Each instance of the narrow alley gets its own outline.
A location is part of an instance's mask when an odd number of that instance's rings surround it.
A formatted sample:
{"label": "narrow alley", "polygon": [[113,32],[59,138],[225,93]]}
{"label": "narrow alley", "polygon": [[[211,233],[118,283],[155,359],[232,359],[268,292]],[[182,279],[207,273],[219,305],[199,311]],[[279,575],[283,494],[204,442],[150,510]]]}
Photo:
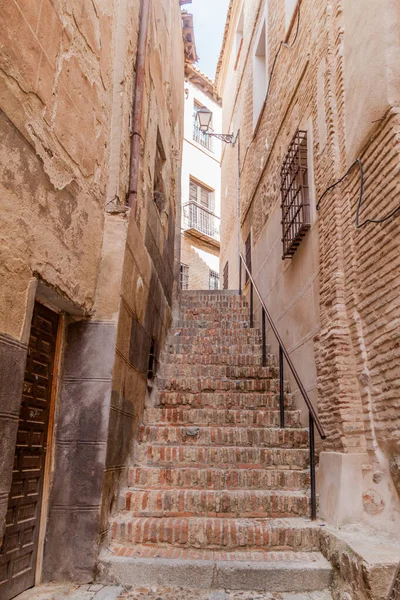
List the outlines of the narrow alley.
{"label": "narrow alley", "polygon": [[0,600],[400,600],[400,7],[390,0],[1,0],[0,15]]}

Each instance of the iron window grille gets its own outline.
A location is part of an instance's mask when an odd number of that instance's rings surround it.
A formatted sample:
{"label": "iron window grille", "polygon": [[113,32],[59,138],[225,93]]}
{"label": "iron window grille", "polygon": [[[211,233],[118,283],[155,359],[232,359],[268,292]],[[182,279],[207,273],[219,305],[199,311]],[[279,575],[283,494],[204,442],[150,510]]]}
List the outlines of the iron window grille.
{"label": "iron window grille", "polygon": [[185,264],[181,263],[180,268],[180,281],[181,289],[184,290],[188,290],[189,282],[189,267]]}
{"label": "iron window grille", "polygon": [[148,371],[147,378],[149,382],[153,381],[156,373],[158,360],[157,358],[158,352],[158,347],[157,340],[153,337],[151,341],[150,351],[149,352]]}
{"label": "iron window grille", "polygon": [[218,290],[219,288],[219,274],[216,272],[212,270],[210,270],[209,275],[209,289],[212,290]]}
{"label": "iron window grille", "polygon": [[228,289],[229,271],[229,265],[228,260],[225,264],[223,271],[223,289],[226,290]]}
{"label": "iron window grille", "polygon": [[282,231],[283,253],[282,259],[292,258],[298,247],[302,239],[310,227],[310,211],[308,177],[307,150],[307,132],[298,130],[290,143],[281,171],[281,187]]}
{"label": "iron window grille", "polygon": [[[246,264],[251,274],[251,233],[249,233],[245,243],[245,256]],[[247,271],[246,270],[245,282],[247,283],[249,279],[249,276]]]}

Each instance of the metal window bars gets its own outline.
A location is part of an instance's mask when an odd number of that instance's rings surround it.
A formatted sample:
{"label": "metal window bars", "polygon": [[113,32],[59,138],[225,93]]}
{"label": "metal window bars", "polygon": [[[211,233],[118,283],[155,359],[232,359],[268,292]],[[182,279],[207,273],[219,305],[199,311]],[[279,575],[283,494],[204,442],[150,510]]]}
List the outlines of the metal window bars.
{"label": "metal window bars", "polygon": [[219,288],[219,274],[216,272],[210,269],[209,276],[209,289],[212,290],[218,290]]}
{"label": "metal window bars", "polygon": [[310,227],[310,211],[308,181],[307,146],[307,131],[297,130],[289,146],[281,171],[281,188],[282,232],[283,252],[282,259],[292,258],[296,251],[302,239]]}
{"label": "metal window bars", "polygon": [[322,425],[302,382],[294,366],[287,350],[257,286],[248,266],[247,261],[240,252],[239,254],[239,294],[242,295],[242,264],[250,282],[250,327],[254,327],[254,310],[253,291],[255,291],[261,305],[262,315],[262,362],[263,366],[267,366],[266,322],[268,322],[279,346],[279,382],[280,427],[285,428],[285,401],[284,378],[284,360],[287,363],[300,391],[309,411],[309,426],[310,460],[311,502],[311,519],[315,521],[317,510],[316,487],[315,446],[314,427],[316,428],[322,440],[326,438]]}
{"label": "metal window bars", "polygon": [[212,212],[206,208],[201,206],[195,202],[191,201],[183,205],[183,230],[194,229],[204,235],[212,238],[218,242],[220,238],[220,219]]}
{"label": "metal window bars", "polygon": [[185,264],[181,263],[180,268],[180,281],[181,289],[184,290],[188,290],[189,280],[189,267]]}
{"label": "metal window bars", "polygon": [[207,134],[214,132],[212,128],[209,128],[208,132],[201,132],[197,124],[197,120],[196,118],[197,112],[195,111],[193,115],[193,140],[211,152],[213,152],[213,137]]}

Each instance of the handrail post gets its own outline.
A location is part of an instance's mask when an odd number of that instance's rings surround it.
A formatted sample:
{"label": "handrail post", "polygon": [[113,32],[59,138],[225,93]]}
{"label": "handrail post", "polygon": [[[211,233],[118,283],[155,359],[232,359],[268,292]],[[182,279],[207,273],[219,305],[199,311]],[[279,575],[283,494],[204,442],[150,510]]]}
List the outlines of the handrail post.
{"label": "handrail post", "polygon": [[265,367],[267,366],[267,361],[266,342],[266,317],[264,308],[262,306],[262,366]]}
{"label": "handrail post", "polygon": [[254,326],[254,318],[253,313],[254,309],[253,288],[253,284],[250,280],[250,328],[253,328]]}
{"label": "handrail post", "polygon": [[309,421],[310,455],[310,472],[311,494],[311,518],[314,522],[317,517],[316,487],[315,461],[315,449],[314,426],[314,421],[311,412],[309,414]]}
{"label": "handrail post", "polygon": [[284,400],[285,402],[284,393],[284,359],[283,350],[281,345],[279,345],[279,383],[280,413],[280,428],[285,428],[285,411]]}
{"label": "handrail post", "polygon": [[239,256],[239,295],[243,294],[242,293],[242,261],[240,255]]}

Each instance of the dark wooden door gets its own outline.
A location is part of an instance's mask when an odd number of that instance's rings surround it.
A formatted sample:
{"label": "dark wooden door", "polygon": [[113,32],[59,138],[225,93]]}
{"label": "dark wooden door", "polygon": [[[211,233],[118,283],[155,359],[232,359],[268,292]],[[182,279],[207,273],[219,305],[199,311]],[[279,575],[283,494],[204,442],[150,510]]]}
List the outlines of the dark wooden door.
{"label": "dark wooden door", "polygon": [[44,476],[50,407],[58,322],[58,315],[39,303],[35,302],[24,381],[11,488],[8,504],[5,535],[0,554],[0,600],[8,600],[34,585]]}

